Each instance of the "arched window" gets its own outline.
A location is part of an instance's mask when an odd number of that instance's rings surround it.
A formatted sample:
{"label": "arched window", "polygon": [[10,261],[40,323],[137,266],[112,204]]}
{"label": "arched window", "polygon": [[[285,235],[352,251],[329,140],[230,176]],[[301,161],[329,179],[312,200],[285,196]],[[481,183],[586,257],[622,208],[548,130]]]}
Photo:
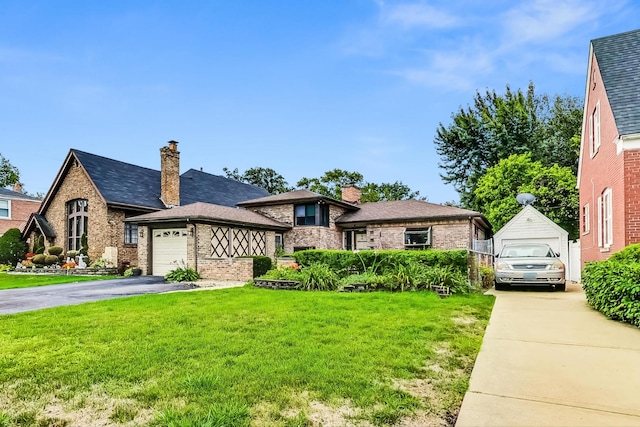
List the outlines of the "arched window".
{"label": "arched window", "polygon": [[68,250],[81,250],[81,236],[88,233],[88,201],[85,199],[75,199],[67,203],[68,225]]}

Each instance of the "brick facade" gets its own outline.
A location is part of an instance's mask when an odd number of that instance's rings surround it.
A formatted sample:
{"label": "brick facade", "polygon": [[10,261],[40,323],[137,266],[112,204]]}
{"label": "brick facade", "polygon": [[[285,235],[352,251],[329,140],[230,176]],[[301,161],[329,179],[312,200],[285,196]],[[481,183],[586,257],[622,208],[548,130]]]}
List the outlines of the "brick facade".
{"label": "brick facade", "polygon": [[[55,245],[63,247],[66,253],[68,248],[67,202],[77,199],[86,199],[88,203],[88,231],[87,235],[88,253],[90,260],[100,259],[106,247],[116,247],[118,251],[118,259],[113,261],[119,264],[123,261],[129,262],[132,266],[138,264],[138,250],[137,245],[124,245],[124,223],[125,211],[109,208],[81,166],[72,163],[45,211],[42,213],[53,228],[56,236],[53,242],[45,242],[45,246]],[[34,233],[30,233],[30,244],[32,249]]]}
{"label": "brick facade", "polygon": [[160,150],[161,156],[161,198],[164,203],[169,206],[176,206],[180,205],[180,174],[179,170],[180,162],[180,154],[177,150],[177,141],[169,141],[169,145],[161,148]]}
{"label": "brick facade", "polygon": [[[405,249],[404,240],[404,234],[407,228],[413,229],[426,228],[431,227],[431,247],[437,249],[465,249],[469,248],[473,230],[475,229],[475,225],[471,225],[468,220],[440,220],[438,221],[428,221],[402,222],[387,224],[373,224],[367,225],[366,230],[367,236],[369,240],[369,247],[372,249]],[[482,232],[478,239],[485,239],[484,232]]]}
{"label": "brick facade", "polygon": [[[583,124],[579,189],[581,220],[582,225],[585,206],[589,205],[588,232],[581,225],[581,258],[583,263],[587,262],[607,259],[612,253],[621,249],[639,237],[628,236],[626,232],[628,226],[637,228],[640,218],[634,207],[639,199],[632,194],[640,192],[637,185],[639,151],[618,151],[619,136],[612,110],[603,84],[596,58],[592,55],[592,70],[590,70],[585,109],[585,119]],[[598,199],[606,189],[611,189],[612,201],[613,244],[609,247],[599,247],[598,232]],[[595,154],[591,154],[589,118],[599,103],[600,115],[600,146]]]}
{"label": "brick facade", "polygon": [[339,249],[343,248],[342,231],[334,221],[346,212],[345,208],[334,205],[329,205],[329,226],[294,226],[294,204],[283,204],[249,209],[268,217],[278,221],[292,226],[293,228],[284,234],[284,249],[285,253],[292,253],[294,248],[311,247],[318,249]]}
{"label": "brick facade", "polygon": [[10,218],[6,218],[0,217],[0,235],[1,235],[11,228],[17,228],[21,231],[23,231],[27,221],[32,213],[37,212],[40,206],[41,202],[37,201],[17,199],[13,199],[8,197],[0,197],[0,199],[9,200],[10,206]]}

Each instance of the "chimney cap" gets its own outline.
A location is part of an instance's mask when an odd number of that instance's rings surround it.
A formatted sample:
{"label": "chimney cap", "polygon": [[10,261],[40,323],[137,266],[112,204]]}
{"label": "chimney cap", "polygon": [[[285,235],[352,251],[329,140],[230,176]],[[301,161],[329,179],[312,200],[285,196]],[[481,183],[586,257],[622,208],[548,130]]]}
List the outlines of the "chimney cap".
{"label": "chimney cap", "polygon": [[179,141],[172,140],[168,141],[169,147],[172,150],[177,150],[177,146],[178,142]]}

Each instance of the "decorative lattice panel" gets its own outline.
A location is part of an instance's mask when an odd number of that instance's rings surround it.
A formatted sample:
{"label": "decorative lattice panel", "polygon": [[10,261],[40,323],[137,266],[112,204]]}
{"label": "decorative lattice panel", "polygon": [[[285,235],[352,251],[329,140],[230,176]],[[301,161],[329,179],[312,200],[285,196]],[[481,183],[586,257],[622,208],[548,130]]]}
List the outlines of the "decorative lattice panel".
{"label": "decorative lattice panel", "polygon": [[211,250],[211,257],[218,258],[228,258],[229,238],[229,228],[225,227],[212,227]]}
{"label": "decorative lattice panel", "polygon": [[248,256],[250,253],[250,231],[245,229],[233,229],[233,248],[232,255],[233,257],[242,256]]}
{"label": "decorative lattice panel", "polygon": [[266,256],[266,232],[262,231],[253,231],[252,234],[251,255],[261,255]]}

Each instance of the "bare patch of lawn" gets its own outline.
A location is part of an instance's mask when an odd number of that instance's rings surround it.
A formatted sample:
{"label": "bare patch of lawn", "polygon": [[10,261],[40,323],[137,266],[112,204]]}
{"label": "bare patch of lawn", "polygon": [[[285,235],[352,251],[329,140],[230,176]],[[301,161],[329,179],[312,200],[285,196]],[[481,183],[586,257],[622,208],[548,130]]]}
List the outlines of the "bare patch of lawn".
{"label": "bare patch of lawn", "polygon": [[[432,293],[347,293],[274,291],[245,287],[221,290],[145,296],[0,316],[0,426],[24,423],[20,420],[56,425],[247,426],[351,425],[356,426],[411,425],[446,425],[456,418],[494,301],[492,297],[479,295],[453,296],[442,300]],[[476,321],[455,321],[462,318]]]}

